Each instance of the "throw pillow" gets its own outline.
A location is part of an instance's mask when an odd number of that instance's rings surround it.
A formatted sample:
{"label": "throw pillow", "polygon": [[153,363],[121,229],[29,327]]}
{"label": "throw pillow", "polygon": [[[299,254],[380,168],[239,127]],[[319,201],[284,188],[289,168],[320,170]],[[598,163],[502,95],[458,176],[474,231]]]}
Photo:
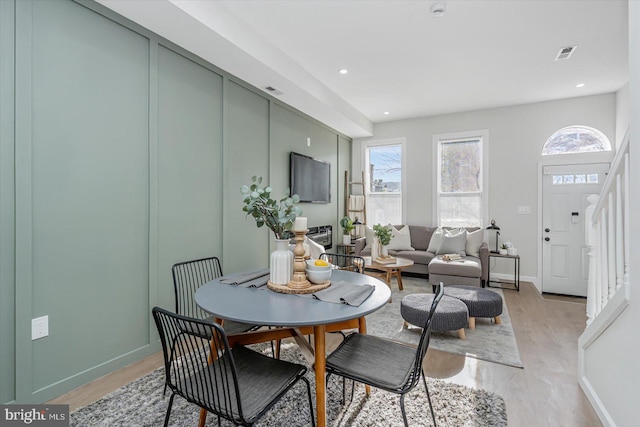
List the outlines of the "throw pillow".
{"label": "throw pillow", "polygon": [[430,252],[434,254],[437,252],[440,245],[444,236],[444,231],[443,229],[439,227],[433,233],[430,240],[427,250],[427,252]]}
{"label": "throw pillow", "polygon": [[440,245],[435,255],[439,255],[455,253],[465,256],[466,254],[465,250],[466,244],[467,234],[466,230],[463,230],[457,234],[452,234],[452,231],[447,230],[444,232],[444,236]]}
{"label": "throw pillow", "polygon": [[411,246],[411,242],[409,230],[409,226],[405,226],[400,229],[396,229],[394,226],[390,225],[392,233],[392,238],[389,245],[388,244],[387,249],[392,249],[398,251],[414,251],[415,249]]}
{"label": "throw pillow", "polygon": [[472,232],[467,232],[467,237],[465,250],[467,255],[475,257],[479,257],[479,251],[482,244],[483,243],[484,231],[483,229],[479,229]]}

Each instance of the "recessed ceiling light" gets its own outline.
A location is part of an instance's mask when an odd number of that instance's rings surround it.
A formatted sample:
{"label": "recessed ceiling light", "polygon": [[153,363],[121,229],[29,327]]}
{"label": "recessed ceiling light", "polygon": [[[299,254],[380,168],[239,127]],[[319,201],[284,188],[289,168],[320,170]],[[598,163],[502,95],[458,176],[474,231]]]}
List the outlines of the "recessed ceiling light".
{"label": "recessed ceiling light", "polygon": [[446,8],[445,4],[441,3],[436,3],[432,5],[431,10],[431,15],[435,17],[440,17],[444,16]]}
{"label": "recessed ceiling light", "polygon": [[382,114],[387,115],[391,114],[389,113],[391,112],[386,111]]}
{"label": "recessed ceiling light", "polygon": [[585,83],[578,83],[577,85],[576,83],[576,88],[581,88],[585,86]]}
{"label": "recessed ceiling light", "polygon": [[341,74],[347,74],[348,72],[348,70],[343,68],[344,69],[340,69],[339,72]]}

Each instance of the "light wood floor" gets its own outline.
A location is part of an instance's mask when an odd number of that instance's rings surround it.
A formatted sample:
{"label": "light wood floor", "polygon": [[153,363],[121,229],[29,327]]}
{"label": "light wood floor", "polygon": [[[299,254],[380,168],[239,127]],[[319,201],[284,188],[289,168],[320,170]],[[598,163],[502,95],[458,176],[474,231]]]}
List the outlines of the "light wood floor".
{"label": "light wood floor", "polygon": [[[430,349],[425,360],[425,369],[428,376],[497,393],[505,399],[509,425],[515,427],[523,426],[530,427],[589,427],[602,425],[580,388],[577,379],[577,342],[586,322],[585,299],[569,298],[548,298],[540,296],[531,283],[522,282],[520,292],[504,290],[505,296],[524,367],[520,369]],[[94,401],[123,385],[145,374],[162,365],[162,355],[158,353],[59,397],[49,402],[69,404],[71,411]],[[328,347],[336,334],[328,337]]]}

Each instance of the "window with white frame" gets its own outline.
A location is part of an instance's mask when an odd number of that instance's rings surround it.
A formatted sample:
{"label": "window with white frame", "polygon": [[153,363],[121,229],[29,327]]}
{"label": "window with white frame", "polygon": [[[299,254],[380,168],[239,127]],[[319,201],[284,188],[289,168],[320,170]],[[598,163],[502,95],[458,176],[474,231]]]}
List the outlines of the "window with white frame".
{"label": "window with white frame", "polygon": [[403,177],[404,153],[404,139],[390,140],[364,143],[363,150],[365,173],[366,209],[367,224],[371,227],[376,224],[403,224],[403,191],[404,181]]}
{"label": "window with white frame", "polygon": [[611,145],[609,139],[599,130],[591,127],[575,125],[560,129],[548,138],[543,147],[542,156],[552,155],[581,153],[594,152],[611,151]]}
{"label": "window with white frame", "polygon": [[434,139],[436,170],[434,198],[434,208],[436,221],[439,226],[450,227],[483,227],[487,217],[488,204],[487,192],[485,187],[486,177],[486,156],[488,141],[488,131],[479,131],[477,132],[440,135],[434,135]]}

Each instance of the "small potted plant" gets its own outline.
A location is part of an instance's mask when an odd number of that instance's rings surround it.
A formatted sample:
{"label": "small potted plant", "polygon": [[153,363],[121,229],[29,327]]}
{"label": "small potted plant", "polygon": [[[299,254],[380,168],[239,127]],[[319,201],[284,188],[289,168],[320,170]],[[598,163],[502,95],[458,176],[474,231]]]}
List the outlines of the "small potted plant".
{"label": "small potted plant", "polygon": [[503,255],[507,255],[508,253],[508,247],[504,243],[500,246],[499,253],[499,254]]}
{"label": "small potted plant", "polygon": [[340,224],[343,230],[343,244],[350,244],[351,242],[351,232],[355,227],[352,220],[347,216],[345,216],[340,220]]}
{"label": "small potted plant", "polygon": [[388,256],[387,246],[390,242],[393,236],[390,228],[379,224],[375,224],[373,228],[374,229],[374,233],[378,241],[380,246],[379,250],[381,258],[387,258]]}

